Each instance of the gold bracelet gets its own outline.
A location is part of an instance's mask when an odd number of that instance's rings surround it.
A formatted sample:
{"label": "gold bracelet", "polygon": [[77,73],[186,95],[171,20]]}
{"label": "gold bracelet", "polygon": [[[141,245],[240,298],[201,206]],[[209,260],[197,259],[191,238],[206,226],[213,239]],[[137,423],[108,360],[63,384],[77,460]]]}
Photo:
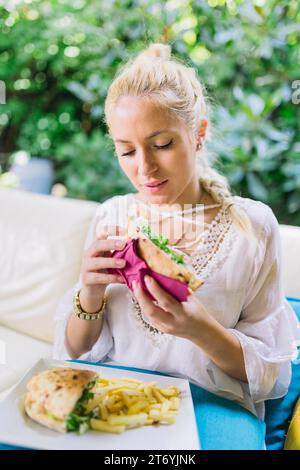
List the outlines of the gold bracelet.
{"label": "gold bracelet", "polygon": [[74,314],[80,319],[85,320],[96,320],[101,318],[107,302],[107,295],[105,291],[103,301],[99,311],[94,313],[89,313],[84,311],[81,306],[79,297],[81,288],[80,290],[79,288],[75,294],[73,301]]}

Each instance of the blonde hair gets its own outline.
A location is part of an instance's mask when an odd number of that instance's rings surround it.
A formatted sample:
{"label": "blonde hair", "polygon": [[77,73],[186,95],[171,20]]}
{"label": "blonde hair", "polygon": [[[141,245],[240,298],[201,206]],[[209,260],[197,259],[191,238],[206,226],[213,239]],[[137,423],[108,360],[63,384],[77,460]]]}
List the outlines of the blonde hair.
{"label": "blonde hair", "polygon": [[[169,114],[185,123],[190,131],[193,141],[196,146],[196,138],[201,119],[205,117],[209,123],[205,138],[210,140],[212,135],[211,129],[212,125],[209,117],[211,110],[205,87],[196,74],[195,69],[188,67],[178,59],[171,59],[171,48],[169,44],[154,43],[136,57],[131,59],[119,69],[116,77],[109,88],[105,102],[104,115],[104,121],[109,130],[109,118],[121,96],[133,96],[142,97],[165,109]],[[212,165],[210,161],[210,154],[203,145],[200,150],[196,150],[196,160],[197,174],[202,188],[209,193],[217,203],[226,204],[231,214],[232,219],[239,228],[252,238],[253,232],[251,222],[246,212],[232,199],[232,195],[227,178],[219,173]]]}

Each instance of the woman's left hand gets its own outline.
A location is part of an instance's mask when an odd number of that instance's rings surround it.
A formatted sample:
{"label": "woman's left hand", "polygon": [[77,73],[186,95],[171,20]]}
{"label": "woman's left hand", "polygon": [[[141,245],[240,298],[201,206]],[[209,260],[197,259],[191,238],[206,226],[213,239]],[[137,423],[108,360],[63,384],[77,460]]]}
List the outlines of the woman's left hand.
{"label": "woman's left hand", "polygon": [[162,332],[192,340],[200,331],[204,333],[203,329],[209,326],[213,319],[203,305],[195,295],[190,295],[185,303],[179,301],[168,293],[150,276],[145,276],[144,280],[149,291],[156,300],[158,306],[142,288],[135,283],[133,285],[134,293],[141,308],[142,312],[149,320],[150,325]]}

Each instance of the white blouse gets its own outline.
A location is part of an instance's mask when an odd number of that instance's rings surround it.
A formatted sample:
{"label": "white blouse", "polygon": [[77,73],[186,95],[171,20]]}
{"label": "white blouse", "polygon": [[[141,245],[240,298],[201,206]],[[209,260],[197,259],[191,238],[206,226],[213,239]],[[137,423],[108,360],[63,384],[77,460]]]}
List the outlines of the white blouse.
{"label": "white blouse", "polygon": [[[81,355],[78,359],[93,362],[103,362],[158,371],[186,379],[215,394],[234,400],[260,418],[264,418],[264,400],[283,397],[287,392],[291,377],[291,361],[297,358],[297,347],[300,343],[300,325],[295,313],[285,298],[282,279],[280,242],[278,222],[272,210],[264,203],[234,195],[233,200],[245,209],[253,225],[257,243],[251,244],[248,238],[233,223],[227,209],[223,205],[211,223],[204,227],[203,237],[196,250],[190,257],[190,261],[199,277],[206,281],[195,293],[207,310],[239,339],[243,350],[248,384],[231,377],[224,372],[197,346],[189,340],[163,333],[152,327],[143,316],[133,293],[125,285],[113,283],[107,287],[108,299],[102,330],[98,339],[90,350]],[[94,240],[99,225],[120,225],[126,227],[128,212],[136,200],[131,193],[123,196],[115,196],[99,204],[87,234],[84,249],[88,248]],[[65,346],[66,324],[73,310],[72,305],[74,292],[82,285],[81,274],[77,283],[65,293],[58,306],[54,316],[55,334],[53,357],[60,360],[71,359]]]}

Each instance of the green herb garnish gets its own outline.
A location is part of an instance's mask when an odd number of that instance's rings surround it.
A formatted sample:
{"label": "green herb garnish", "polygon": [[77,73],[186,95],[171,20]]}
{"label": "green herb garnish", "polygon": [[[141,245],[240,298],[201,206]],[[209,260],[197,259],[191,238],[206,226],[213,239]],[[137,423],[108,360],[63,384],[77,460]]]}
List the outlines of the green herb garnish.
{"label": "green herb garnish", "polygon": [[67,432],[73,432],[77,431],[82,435],[89,427],[89,421],[94,415],[93,411],[85,415],[86,411],[84,404],[94,397],[94,393],[90,391],[95,385],[97,381],[97,377],[90,382],[88,384],[84,389],[81,397],[77,402],[73,412],[68,415],[66,422]]}
{"label": "green herb garnish", "polygon": [[89,422],[91,418],[91,416],[80,416],[74,413],[70,413],[67,418],[66,424],[68,432],[72,432],[79,431],[83,424],[88,425]]}
{"label": "green herb garnish", "polygon": [[166,253],[170,255],[171,259],[177,263],[178,264],[184,264],[184,255],[181,255],[175,252],[168,247],[169,240],[166,238],[160,235],[155,235],[151,233],[150,225],[142,224],[139,226],[144,234],[157,246],[163,251]]}

